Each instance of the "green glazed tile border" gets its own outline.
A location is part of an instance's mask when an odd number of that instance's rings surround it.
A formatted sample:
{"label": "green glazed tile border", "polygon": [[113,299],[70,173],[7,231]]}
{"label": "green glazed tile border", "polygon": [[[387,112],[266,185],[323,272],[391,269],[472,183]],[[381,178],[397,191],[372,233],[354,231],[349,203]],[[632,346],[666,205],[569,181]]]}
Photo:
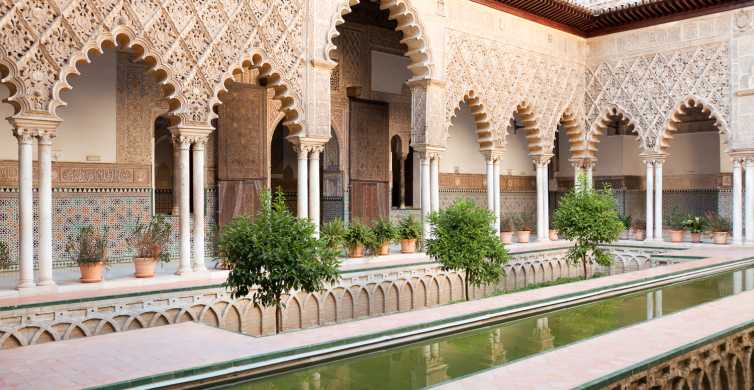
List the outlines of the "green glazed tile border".
{"label": "green glazed tile border", "polygon": [[[316,344],[246,357],[224,362],[164,373],[90,388],[91,389],[123,389],[175,379],[188,377],[199,374],[222,370],[227,368],[248,365],[273,359],[351,344],[373,339],[435,327],[450,323],[517,309],[528,306],[538,305],[553,301],[572,298],[582,295],[587,295],[607,290],[615,289],[681,275],[752,260],[753,256],[722,263],[646,278],[560,295],[539,300],[530,301],[498,308],[475,312],[433,321],[372,333]],[[720,272],[729,272],[732,270],[728,269]]]}

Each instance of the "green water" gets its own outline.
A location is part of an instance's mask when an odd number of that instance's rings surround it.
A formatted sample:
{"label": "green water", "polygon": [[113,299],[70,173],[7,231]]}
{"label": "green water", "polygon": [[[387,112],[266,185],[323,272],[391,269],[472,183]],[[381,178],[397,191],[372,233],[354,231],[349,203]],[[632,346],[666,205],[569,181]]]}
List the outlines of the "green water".
{"label": "green water", "polygon": [[505,364],[542,352],[624,327],[646,321],[751,289],[754,284],[754,268],[743,271],[730,272],[676,284],[659,289],[640,292],[546,313],[541,315],[481,328],[327,363],[256,379],[228,386],[228,389],[295,390],[418,389]]}

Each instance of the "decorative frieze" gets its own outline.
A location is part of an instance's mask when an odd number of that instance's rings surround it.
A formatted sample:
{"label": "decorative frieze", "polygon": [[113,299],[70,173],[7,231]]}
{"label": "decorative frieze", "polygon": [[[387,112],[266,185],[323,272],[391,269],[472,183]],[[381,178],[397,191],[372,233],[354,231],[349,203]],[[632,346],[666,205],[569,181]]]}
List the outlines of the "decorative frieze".
{"label": "decorative frieze", "polygon": [[[79,188],[83,187],[104,188],[116,187],[121,188],[149,188],[151,184],[151,168],[149,164],[89,163],[65,162],[53,162],[52,167],[53,186],[57,188]],[[16,187],[18,183],[18,163],[14,161],[0,161],[0,186],[7,187]],[[37,167],[34,166],[34,180],[37,181]]]}

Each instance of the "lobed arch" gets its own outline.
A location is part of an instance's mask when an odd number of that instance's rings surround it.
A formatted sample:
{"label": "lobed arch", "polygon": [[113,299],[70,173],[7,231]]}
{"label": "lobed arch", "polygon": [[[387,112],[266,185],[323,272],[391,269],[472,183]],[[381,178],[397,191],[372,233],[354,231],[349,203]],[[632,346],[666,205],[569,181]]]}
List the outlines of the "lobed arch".
{"label": "lobed arch", "polygon": [[452,121],[458,114],[461,108],[461,104],[466,103],[469,107],[475,122],[476,137],[480,151],[487,151],[496,149],[498,145],[495,135],[492,129],[491,118],[487,113],[485,106],[482,102],[482,99],[472,90],[465,94],[462,101],[456,107],[448,121],[443,138],[443,144],[447,145],[449,134],[449,130],[452,125]]}
{"label": "lobed arch", "polygon": [[520,121],[521,125],[520,129],[526,130],[526,136],[529,155],[533,156],[545,154],[550,149],[545,147],[543,138],[539,128],[539,118],[532,104],[527,101],[522,101],[521,103],[517,104],[512,114],[510,121],[512,127],[516,126],[516,122]]}
{"label": "lobed arch", "polygon": [[[423,26],[418,19],[418,12],[409,4],[410,0],[378,0],[381,10],[389,10],[389,19],[397,21],[396,31],[402,32],[403,38],[400,43],[407,45],[408,51],[404,54],[411,60],[408,68],[413,76],[409,81],[432,79],[433,68],[431,64],[430,46],[427,35]],[[336,13],[332,18],[327,36],[324,55],[327,62],[333,65],[337,62],[331,57],[336,48],[334,40],[339,34],[337,27],[345,22],[343,16],[351,12],[351,8],[364,0],[340,0],[343,2],[338,7]]]}
{"label": "lobed arch", "polygon": [[605,134],[605,130],[613,123],[617,120],[619,123],[623,123],[630,131],[639,135],[641,147],[645,149],[645,143],[642,137],[642,132],[637,128],[636,123],[632,118],[624,109],[617,105],[611,104],[601,111],[601,113],[598,117],[592,124],[589,131],[585,134],[585,142],[589,152],[592,155],[596,155],[597,149],[597,144],[600,142],[599,137]]}
{"label": "lobed arch", "polygon": [[596,139],[587,139],[587,135],[581,119],[571,108],[566,108],[559,121],[566,136],[568,137],[570,158],[575,159],[587,159],[592,160],[596,158],[597,144],[599,141]]}
{"label": "lobed arch", "polygon": [[288,129],[290,137],[300,137],[304,135],[304,127],[302,122],[303,114],[300,104],[292,94],[288,83],[281,74],[277,71],[261,49],[255,48],[242,55],[240,60],[225,71],[212,91],[212,96],[208,98],[210,110],[209,116],[210,120],[217,118],[217,108],[222,102],[222,94],[227,93],[230,83],[234,82],[237,75],[249,70],[258,72],[256,76],[257,82],[264,80],[264,85],[274,91],[273,99],[279,101],[281,105],[279,109],[283,115],[275,119],[276,125],[281,120]]}
{"label": "lobed arch", "polygon": [[703,114],[707,115],[710,119],[714,120],[714,124],[718,129],[719,133],[725,136],[725,143],[729,148],[731,144],[730,133],[727,123],[716,107],[705,100],[695,96],[686,96],[678,102],[669,116],[663,129],[658,136],[658,139],[654,142],[655,152],[667,153],[671,142],[674,137],[673,133],[679,131],[679,126],[683,121],[682,117],[690,108],[700,108]]}

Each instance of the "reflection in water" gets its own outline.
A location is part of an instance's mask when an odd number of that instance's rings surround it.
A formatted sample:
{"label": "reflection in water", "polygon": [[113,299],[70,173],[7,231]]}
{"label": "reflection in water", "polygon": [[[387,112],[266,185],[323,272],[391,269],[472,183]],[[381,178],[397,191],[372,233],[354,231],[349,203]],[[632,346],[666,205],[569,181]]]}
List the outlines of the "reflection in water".
{"label": "reflection in water", "polygon": [[281,390],[286,389],[320,390],[418,389],[500,365],[626,326],[653,319],[704,303],[754,288],[754,269],[747,269],[677,284],[656,290],[645,291],[551,312],[546,314],[482,328],[307,368],[283,373],[229,386],[233,389]]}

